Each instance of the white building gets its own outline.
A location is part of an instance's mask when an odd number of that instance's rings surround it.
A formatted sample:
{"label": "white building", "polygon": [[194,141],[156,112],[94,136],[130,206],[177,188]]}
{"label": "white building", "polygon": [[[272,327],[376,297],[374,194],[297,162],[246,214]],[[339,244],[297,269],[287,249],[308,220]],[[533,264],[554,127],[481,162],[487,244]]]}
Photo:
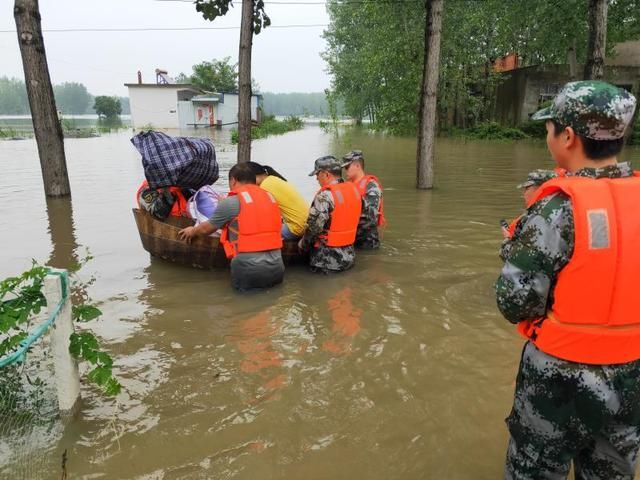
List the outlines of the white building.
{"label": "white building", "polygon": [[[127,85],[129,92],[132,128],[139,129],[149,126],[156,128],[175,129],[182,129],[190,127],[223,127],[230,128],[237,125],[238,99],[238,93],[212,93],[204,92],[190,84],[152,84],[135,83]],[[253,121],[259,121],[259,107],[261,103],[261,95],[253,95],[251,99],[251,116]]]}

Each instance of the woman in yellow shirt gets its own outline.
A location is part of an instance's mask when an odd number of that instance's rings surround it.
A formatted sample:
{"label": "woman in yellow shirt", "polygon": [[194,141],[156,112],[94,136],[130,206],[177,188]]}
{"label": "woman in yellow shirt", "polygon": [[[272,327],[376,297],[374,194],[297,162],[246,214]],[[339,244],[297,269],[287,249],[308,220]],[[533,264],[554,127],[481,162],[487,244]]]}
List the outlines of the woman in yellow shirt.
{"label": "woman in yellow shirt", "polygon": [[304,231],[309,210],[308,206],[304,199],[297,189],[282,176],[270,166],[264,166],[254,162],[248,162],[248,165],[256,175],[256,183],[263,189],[272,194],[278,204],[283,221],[281,234],[284,240],[294,240],[300,238]]}

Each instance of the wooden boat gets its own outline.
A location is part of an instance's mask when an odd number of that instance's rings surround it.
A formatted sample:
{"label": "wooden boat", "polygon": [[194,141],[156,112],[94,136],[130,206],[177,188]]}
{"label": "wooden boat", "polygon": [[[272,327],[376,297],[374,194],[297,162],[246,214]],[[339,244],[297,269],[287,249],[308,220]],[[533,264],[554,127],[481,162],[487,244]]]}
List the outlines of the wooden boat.
{"label": "wooden boat", "polygon": [[[204,237],[200,236],[193,239],[191,243],[187,243],[179,238],[178,233],[181,229],[195,224],[192,219],[184,217],[170,217],[165,221],[157,220],[145,210],[134,208],[133,213],[144,249],[152,255],[175,263],[204,269],[225,268],[230,264],[225,255],[223,247],[217,237]],[[305,258],[298,250],[296,241],[284,241],[282,252],[283,261],[287,265],[304,262]]]}

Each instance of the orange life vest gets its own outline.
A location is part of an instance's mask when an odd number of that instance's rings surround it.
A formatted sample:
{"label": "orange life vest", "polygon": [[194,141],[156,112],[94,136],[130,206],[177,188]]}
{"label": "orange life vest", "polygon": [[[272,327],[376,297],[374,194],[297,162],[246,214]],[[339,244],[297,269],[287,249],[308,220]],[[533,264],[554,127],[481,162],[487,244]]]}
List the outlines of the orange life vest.
{"label": "orange life vest", "polygon": [[330,227],[326,235],[320,237],[326,239],[326,245],[330,247],[341,247],[351,245],[355,242],[357,229],[362,207],[362,200],[356,185],[349,182],[331,184],[320,189],[318,193],[325,190],[330,190],[334,203],[334,207],[331,217]]}
{"label": "orange life vest", "polygon": [[[382,192],[383,189],[381,183],[378,178],[372,175],[365,175],[357,184],[358,190],[361,196],[364,197],[366,193],[366,187],[370,180],[373,180],[378,186]],[[378,212],[377,225],[382,226],[386,225],[386,219],[384,215],[384,206],[383,197],[381,197]]]}
{"label": "orange life vest", "polygon": [[638,293],[638,274],[640,270],[640,174],[636,172],[633,177],[616,179],[576,177],[556,178],[545,183],[536,194],[535,201],[560,191],[571,198],[575,228],[575,244],[573,254],[569,262],[558,274],[554,292],[554,302],[544,319],[520,322],[517,329],[541,350],[556,357],[575,362],[600,365],[626,363],[640,358],[640,314],[636,297]]}
{"label": "orange life vest", "polygon": [[231,241],[229,237],[230,221],[223,229],[220,240],[223,245],[227,258],[232,259],[239,253],[268,251],[282,248],[281,226],[282,222],[278,205],[273,196],[268,192],[253,184],[247,184],[229,193],[229,196],[237,196],[240,204],[240,211],[237,220],[238,228],[236,240]]}
{"label": "orange life vest", "polygon": [[[187,200],[179,187],[174,186],[164,187],[169,189],[170,193],[171,193],[175,200],[172,206],[170,214],[172,216],[183,216],[190,217],[187,206]],[[149,188],[149,185],[146,179],[145,179],[140,186],[136,194],[136,203],[140,209],[140,195],[142,191]]]}

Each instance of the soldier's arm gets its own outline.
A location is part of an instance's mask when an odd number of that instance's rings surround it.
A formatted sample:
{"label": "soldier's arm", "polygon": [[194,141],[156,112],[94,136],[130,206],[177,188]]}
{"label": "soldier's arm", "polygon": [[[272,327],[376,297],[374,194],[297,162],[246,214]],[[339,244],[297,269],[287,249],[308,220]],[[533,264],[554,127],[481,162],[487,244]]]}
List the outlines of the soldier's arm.
{"label": "soldier's arm", "polygon": [[556,194],[533,205],[522,218],[519,230],[510,243],[509,247],[504,253],[504,266],[496,284],[497,304],[504,317],[512,323],[543,317],[551,303],[552,290],[558,273],[568,262],[573,252],[574,236],[574,226],[570,200],[562,194]]}
{"label": "soldier's arm", "polygon": [[329,191],[321,191],[314,199],[310,208],[304,233],[300,243],[302,248],[306,250],[312,247],[325,228],[330,218],[333,202]]}
{"label": "soldier's arm", "polygon": [[376,182],[373,181],[369,181],[366,187],[365,195],[363,198],[363,212],[366,214],[360,225],[365,228],[373,228],[377,227],[379,208],[382,196],[382,192]]}

